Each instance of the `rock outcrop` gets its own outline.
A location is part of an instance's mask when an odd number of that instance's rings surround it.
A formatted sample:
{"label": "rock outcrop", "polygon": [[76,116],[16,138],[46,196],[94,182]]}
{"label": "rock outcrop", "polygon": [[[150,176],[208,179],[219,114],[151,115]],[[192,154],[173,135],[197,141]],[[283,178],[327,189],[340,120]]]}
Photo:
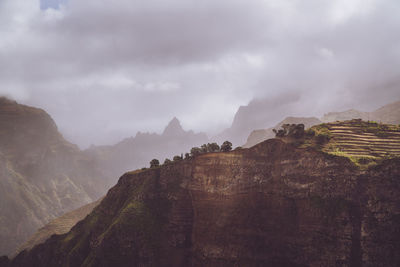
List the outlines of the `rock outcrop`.
{"label": "rock outcrop", "polygon": [[13,254],[18,246],[19,246],[40,227],[55,217],[93,201],[104,195],[109,185],[100,172],[93,168],[93,162],[80,151],[77,146],[66,141],[58,131],[55,123],[47,113],[40,109],[19,104],[3,97],[0,100],[0,254]]}
{"label": "rock outcrop", "polygon": [[10,262],[7,258],[0,259],[0,266],[210,266],[400,266],[400,158],[383,159],[376,165],[366,170],[361,169],[348,158],[327,154],[312,146],[302,148],[278,139],[270,139],[250,148],[230,152],[208,153],[153,169],[140,170],[124,174],[99,205],[82,221],[77,224],[67,234],[54,235],[43,244],[36,246],[28,252],[22,252]]}

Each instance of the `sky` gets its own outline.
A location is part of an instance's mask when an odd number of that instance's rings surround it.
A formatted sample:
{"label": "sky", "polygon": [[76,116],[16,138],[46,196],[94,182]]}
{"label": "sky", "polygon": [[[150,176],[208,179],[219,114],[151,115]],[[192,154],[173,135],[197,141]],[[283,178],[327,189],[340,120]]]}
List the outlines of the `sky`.
{"label": "sky", "polygon": [[0,94],[13,98],[19,102],[43,108],[52,116],[65,137],[83,148],[93,144],[112,144],[125,137],[134,136],[137,131],[160,132],[175,115],[185,128],[215,134],[230,126],[238,108],[255,99],[266,99],[268,103],[281,103],[282,99],[288,99],[290,114],[281,115],[320,116],[329,111],[340,111],[352,108],[370,111],[400,98],[400,0],[243,0],[84,0],[0,0]]}

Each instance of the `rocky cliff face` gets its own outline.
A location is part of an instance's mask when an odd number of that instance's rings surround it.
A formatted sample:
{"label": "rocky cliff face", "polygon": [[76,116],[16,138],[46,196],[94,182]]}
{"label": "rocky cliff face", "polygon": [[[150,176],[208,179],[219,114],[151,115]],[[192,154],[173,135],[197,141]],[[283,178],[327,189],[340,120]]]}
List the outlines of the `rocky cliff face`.
{"label": "rocky cliff face", "polygon": [[54,122],[46,112],[40,109],[22,105],[5,98],[0,98],[0,233],[0,254],[13,254],[16,248],[39,228],[50,220],[62,214],[99,198],[104,194],[108,185],[101,173],[95,170],[91,160],[83,155],[76,146],[66,141],[58,131]]}
{"label": "rocky cliff face", "polygon": [[43,244],[37,246],[28,252],[23,252],[10,262],[6,257],[1,259],[0,266],[400,266],[400,180],[400,158],[384,160],[376,166],[367,170],[361,170],[347,158],[327,154],[316,150],[312,147],[300,148],[276,139],[270,139],[251,148],[224,153],[210,153],[157,168],[125,173],[93,212],[66,234],[53,236]]}

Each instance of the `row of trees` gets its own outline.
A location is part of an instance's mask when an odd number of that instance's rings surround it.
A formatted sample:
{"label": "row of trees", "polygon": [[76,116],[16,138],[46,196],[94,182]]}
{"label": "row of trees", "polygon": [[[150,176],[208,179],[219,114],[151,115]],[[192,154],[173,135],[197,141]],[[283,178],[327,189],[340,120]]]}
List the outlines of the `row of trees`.
{"label": "row of trees", "polygon": [[290,137],[299,138],[303,137],[305,128],[304,124],[284,124],[280,127],[282,128],[277,130],[275,129],[273,129],[274,134],[275,132],[276,137]]}
{"label": "row of trees", "polygon": [[[201,147],[195,147],[191,148],[190,153],[185,153],[185,154],[184,158],[182,153],[181,156],[177,156],[179,155],[174,156],[172,162],[169,158],[165,159],[164,164],[170,164],[170,163],[179,161],[185,159],[189,159],[197,155],[205,153],[214,152],[227,152],[232,150],[232,143],[228,141],[226,141],[220,146],[216,143],[209,143],[201,145]],[[150,162],[150,168],[155,168],[161,165],[158,159],[152,159]]]}
{"label": "row of trees", "polygon": [[210,143],[201,145],[201,147],[193,147],[190,152],[190,156],[195,156],[199,154],[213,152],[218,152],[222,151],[223,152],[227,152],[232,150],[232,143],[228,141],[225,141],[221,146],[221,147],[216,143]]}

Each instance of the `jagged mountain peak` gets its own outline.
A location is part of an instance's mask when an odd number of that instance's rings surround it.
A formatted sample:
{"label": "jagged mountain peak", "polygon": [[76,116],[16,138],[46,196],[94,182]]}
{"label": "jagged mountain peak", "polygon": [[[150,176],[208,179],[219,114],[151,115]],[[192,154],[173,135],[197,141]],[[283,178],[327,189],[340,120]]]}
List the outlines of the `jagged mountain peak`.
{"label": "jagged mountain peak", "polygon": [[168,123],[168,124],[164,130],[163,133],[164,136],[174,136],[182,134],[186,133],[185,132],[181,125],[179,120],[175,117]]}

